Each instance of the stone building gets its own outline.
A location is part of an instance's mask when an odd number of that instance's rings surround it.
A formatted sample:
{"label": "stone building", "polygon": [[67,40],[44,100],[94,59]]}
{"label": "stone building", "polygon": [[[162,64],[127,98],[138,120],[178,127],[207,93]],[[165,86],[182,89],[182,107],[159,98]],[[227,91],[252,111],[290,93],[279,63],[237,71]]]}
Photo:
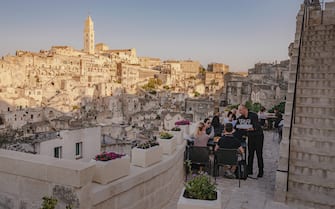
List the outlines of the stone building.
{"label": "stone building", "polygon": [[225,94],[225,103],[228,104],[236,104],[245,103],[246,101],[250,100],[251,93],[250,84],[246,76],[242,75],[238,73],[228,73],[224,76],[225,90],[224,88]]}
{"label": "stone building", "polygon": [[168,61],[164,61],[164,62],[162,65],[161,73],[166,74],[167,74],[167,80],[166,84],[169,85],[174,88],[178,87],[180,85],[179,82],[181,82],[184,77],[184,76],[181,69],[181,64],[179,61],[167,60]]}
{"label": "stone building", "polygon": [[207,99],[191,99],[189,98],[185,100],[185,103],[186,113],[191,114],[193,114],[193,121],[195,122],[202,121],[206,118],[208,117],[212,117],[214,113],[214,101]]}
{"label": "stone building", "polygon": [[185,61],[180,61],[180,66],[181,70],[185,77],[185,79],[192,77],[196,77],[199,73],[200,63],[197,61],[187,60]]}
{"label": "stone building", "polygon": [[253,103],[261,103],[265,108],[270,108],[276,105],[285,100],[287,90],[288,80],[288,68],[289,62],[286,60],[279,63],[257,63],[254,68],[248,70],[248,79],[250,84],[251,94],[251,98],[250,98]]}
{"label": "stone building", "polygon": [[214,94],[218,91],[221,91],[218,93],[222,93],[224,86],[224,75],[229,72],[229,66],[222,63],[210,63],[212,64],[208,64],[207,70],[205,73],[205,80],[206,92],[209,93]]}
{"label": "stone building", "polygon": [[85,22],[84,35],[84,52],[91,54],[94,54],[95,46],[94,28],[94,24],[92,20],[91,16],[88,16]]}
{"label": "stone building", "polygon": [[229,65],[228,65],[221,63],[211,63],[209,64],[208,65],[207,71],[208,70],[210,72],[221,73],[225,74],[229,72]]}
{"label": "stone building", "polygon": [[146,57],[138,57],[139,61],[139,65],[142,67],[149,68],[155,68],[155,67],[160,65],[161,64],[161,60],[160,58]]}
{"label": "stone building", "polygon": [[291,204],[303,204],[305,209],[306,207],[327,209],[334,208],[335,202],[335,156],[334,152],[335,132],[335,85],[334,85],[335,73],[335,1],[325,3],[325,7],[323,10],[319,1],[315,0],[311,1],[307,0],[301,6],[300,10],[297,16],[296,32],[294,43],[290,45],[290,70],[289,83],[285,110],[283,137],[280,148],[280,157],[276,177],[276,190],[275,195],[278,200],[289,202]]}

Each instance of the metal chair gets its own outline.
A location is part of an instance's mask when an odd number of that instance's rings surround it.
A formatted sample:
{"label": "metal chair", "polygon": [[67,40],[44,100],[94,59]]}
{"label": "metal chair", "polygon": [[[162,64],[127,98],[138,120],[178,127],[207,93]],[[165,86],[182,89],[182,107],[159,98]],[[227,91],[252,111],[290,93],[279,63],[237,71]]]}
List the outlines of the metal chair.
{"label": "metal chair", "polygon": [[191,165],[195,165],[204,166],[206,167],[209,174],[210,174],[211,170],[211,169],[210,151],[208,147],[201,147],[193,146],[189,146],[187,150],[187,160],[190,160],[191,164]]}
{"label": "metal chair", "polygon": [[[214,154],[214,167],[215,183],[216,181],[216,176],[220,175],[219,174],[220,167],[226,165],[231,165],[231,166],[235,165],[237,169],[239,178],[241,175],[239,166],[238,155],[238,150],[236,149],[229,149],[219,148]],[[240,177],[238,182],[240,188]]]}

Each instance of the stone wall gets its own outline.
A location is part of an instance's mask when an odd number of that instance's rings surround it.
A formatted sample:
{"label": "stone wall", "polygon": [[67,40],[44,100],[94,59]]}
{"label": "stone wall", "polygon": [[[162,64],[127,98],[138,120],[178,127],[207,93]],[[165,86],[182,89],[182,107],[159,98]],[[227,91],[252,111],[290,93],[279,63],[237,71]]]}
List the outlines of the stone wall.
{"label": "stone wall", "polygon": [[124,208],[131,209],[159,209],[166,205],[175,192],[180,188],[183,183],[184,176],[183,161],[185,145],[179,145],[176,152],[172,155],[163,155],[163,159],[160,163],[153,165],[148,168],[143,168],[131,166],[130,171],[130,175],[121,179],[104,186],[96,184],[93,185],[92,192],[92,202],[93,204],[92,209],[120,209]]}
{"label": "stone wall", "polygon": [[40,207],[44,196],[52,196],[58,199],[58,204],[56,209],[63,209],[66,205],[71,204],[77,209],[114,209],[132,208],[141,209],[159,209],[169,202],[173,195],[181,186],[183,182],[184,176],[183,160],[184,156],[185,144],[177,146],[176,152],[170,156],[164,155],[161,162],[146,168],[131,166],[129,175],[105,185],[92,182],[95,168],[94,163],[85,163],[76,161],[64,160],[60,160],[46,156],[34,155],[6,150],[0,150],[0,208],[9,209],[35,209]]}
{"label": "stone wall", "polygon": [[65,204],[71,204],[77,208],[88,208],[84,206],[90,202],[89,192],[95,168],[93,163],[83,163],[75,161],[63,160],[59,160],[46,156],[35,155],[0,149],[0,156],[0,208],[17,209],[35,209],[41,207],[42,197],[51,195],[57,198],[60,206],[56,209],[65,208]]}
{"label": "stone wall", "polygon": [[335,202],[335,156],[334,152],[335,128],[335,90],[334,86],[335,66],[335,1],[327,3],[323,12],[319,4],[310,4],[302,5],[297,17],[297,27],[294,44],[290,48],[291,59],[290,66],[290,77],[286,105],[285,109],[283,139],[281,143],[279,165],[276,178],[276,196],[277,200],[286,201],[291,204],[314,208],[334,208]]}

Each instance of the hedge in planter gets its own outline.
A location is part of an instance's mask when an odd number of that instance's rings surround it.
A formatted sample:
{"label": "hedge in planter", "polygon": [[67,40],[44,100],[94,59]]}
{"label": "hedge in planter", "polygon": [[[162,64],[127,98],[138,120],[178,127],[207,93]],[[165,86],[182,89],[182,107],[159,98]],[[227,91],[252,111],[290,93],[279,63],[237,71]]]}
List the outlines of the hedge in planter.
{"label": "hedge in planter", "polygon": [[151,140],[144,143],[142,143],[138,145],[132,149],[132,157],[131,161],[133,165],[143,167],[147,167],[154,164],[159,162],[162,158],[162,149],[156,141],[152,140]]}
{"label": "hedge in planter", "polygon": [[175,137],[171,134],[168,132],[161,132],[160,135],[159,139],[157,140],[161,147],[162,147],[163,153],[163,154],[167,154],[169,155],[173,153],[176,149],[177,142]]}
{"label": "hedge in planter", "polygon": [[193,179],[186,183],[178,202],[177,207],[179,209],[201,209],[205,208],[214,209],[221,209],[221,193],[217,189],[215,185],[210,180],[210,176],[202,174],[193,178]]}

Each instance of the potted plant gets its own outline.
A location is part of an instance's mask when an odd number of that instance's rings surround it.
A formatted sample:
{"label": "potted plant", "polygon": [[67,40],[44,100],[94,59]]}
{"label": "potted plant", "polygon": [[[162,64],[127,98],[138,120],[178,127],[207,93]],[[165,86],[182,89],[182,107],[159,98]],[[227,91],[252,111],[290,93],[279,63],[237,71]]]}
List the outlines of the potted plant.
{"label": "potted plant", "polygon": [[163,153],[163,154],[167,154],[169,155],[173,153],[176,149],[177,142],[176,139],[171,133],[167,132],[161,132],[158,140],[157,140],[161,147],[162,147]]}
{"label": "potted plant", "polygon": [[156,140],[150,140],[139,144],[135,147],[132,150],[131,155],[132,153],[131,159],[131,163],[136,166],[145,167],[147,167],[161,161],[162,157],[162,150],[159,144]]}
{"label": "potted plant", "polygon": [[124,154],[120,154],[113,152],[103,152],[103,153],[96,155],[94,159],[96,165],[94,177],[93,175],[93,181],[102,184],[106,184],[117,179],[121,178],[121,177],[129,175],[130,161],[130,157]]}
{"label": "potted plant", "polygon": [[183,139],[183,135],[180,127],[177,126],[173,128],[170,130],[170,133],[172,133],[176,139],[177,140],[177,144],[182,144],[184,140]]}
{"label": "potted plant", "polygon": [[206,174],[199,174],[189,181],[185,183],[185,186],[181,194],[177,205],[177,209],[201,209],[205,208],[212,209],[221,209],[221,193],[217,189],[213,182],[211,182],[210,177]]}

